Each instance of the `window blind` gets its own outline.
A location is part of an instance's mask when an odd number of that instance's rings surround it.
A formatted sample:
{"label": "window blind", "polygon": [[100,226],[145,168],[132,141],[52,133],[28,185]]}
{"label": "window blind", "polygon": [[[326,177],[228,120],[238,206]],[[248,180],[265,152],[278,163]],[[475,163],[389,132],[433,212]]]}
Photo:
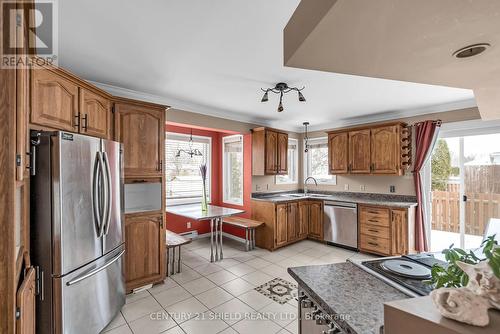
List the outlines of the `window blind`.
{"label": "window blind", "polygon": [[[167,132],[165,148],[166,152],[166,196],[170,203],[177,201],[186,203],[200,201],[202,193],[202,180],[199,169],[200,165],[205,163],[208,169],[206,182],[207,188],[207,194],[210,198],[211,179],[210,181],[211,169],[210,161],[211,153],[211,137],[193,136],[192,144],[189,141],[190,137],[187,135]],[[190,157],[187,153],[183,152],[178,155],[179,150],[188,151],[192,149],[197,149],[202,152],[202,156],[196,156]]]}

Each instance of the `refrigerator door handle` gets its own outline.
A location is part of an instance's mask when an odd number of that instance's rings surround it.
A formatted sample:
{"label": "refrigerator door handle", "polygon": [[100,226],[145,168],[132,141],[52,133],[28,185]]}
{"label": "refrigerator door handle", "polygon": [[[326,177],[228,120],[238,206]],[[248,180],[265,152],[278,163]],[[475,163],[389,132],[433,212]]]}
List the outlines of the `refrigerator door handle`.
{"label": "refrigerator door handle", "polygon": [[109,261],[102,266],[98,268],[96,268],[89,272],[80,276],[79,276],[72,280],[66,283],[67,286],[70,286],[82,281],[96,274],[105,269],[109,266],[111,265],[122,257],[125,251],[126,250],[122,250],[121,252]]}
{"label": "refrigerator door handle", "polygon": [[98,237],[102,236],[101,235],[101,224],[102,226],[101,219],[100,204],[101,202],[99,188],[99,179],[101,167],[100,169],[101,160],[100,157],[100,152],[97,152],[95,160],[93,173],[92,190],[92,194],[93,198],[92,205],[94,218],[96,225],[96,229]]}
{"label": "refrigerator door handle", "polygon": [[107,152],[103,152],[104,158],[104,165],[106,173],[106,193],[105,191],[106,196],[107,204],[105,207],[105,214],[103,222],[104,225],[105,223],[105,227],[103,227],[104,232],[103,235],[107,235],[109,231],[110,222],[111,218],[112,202],[112,191],[110,164],[109,166],[109,161],[108,157]]}
{"label": "refrigerator door handle", "polygon": [[100,224],[99,237],[103,237],[104,233],[106,217],[106,213],[108,205],[107,190],[107,184],[105,184],[106,180],[106,174],[103,156],[103,152],[98,152],[99,165],[100,169],[100,176],[102,181],[100,185],[101,187],[102,188],[98,191],[103,195],[102,201],[102,205],[101,203],[99,211],[103,210],[100,213]]}

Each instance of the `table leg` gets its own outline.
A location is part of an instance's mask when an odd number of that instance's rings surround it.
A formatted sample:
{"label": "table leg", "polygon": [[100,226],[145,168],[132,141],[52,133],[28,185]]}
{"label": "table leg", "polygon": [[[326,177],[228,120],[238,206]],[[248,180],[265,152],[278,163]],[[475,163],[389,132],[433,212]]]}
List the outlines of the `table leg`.
{"label": "table leg", "polygon": [[255,243],[256,245],[255,236],[255,229],[256,228],[252,229],[252,241],[253,239],[252,249],[255,249]]}
{"label": "table leg", "polygon": [[173,247],[172,250],[171,268],[171,275],[174,275],[175,273],[175,251],[176,247]]}
{"label": "table leg", "polygon": [[215,221],[215,260],[216,262],[219,261],[219,252],[218,248],[219,243],[218,238],[218,218],[216,218]]}
{"label": "table leg", "polygon": [[211,219],[210,222],[211,233],[210,236],[211,247],[210,252],[210,262],[214,262],[213,247],[213,239],[214,219]]}
{"label": "table leg", "polygon": [[177,273],[180,273],[181,271],[181,246],[179,246],[178,253],[178,260]]}
{"label": "table leg", "polygon": [[245,248],[248,253],[249,250],[249,229],[246,228],[245,231]]}
{"label": "table leg", "polygon": [[167,266],[166,271],[166,275],[167,277],[171,275],[169,275],[170,267],[170,259],[169,255],[170,255],[169,249],[167,246],[166,253],[166,262]]}
{"label": "table leg", "polygon": [[222,241],[223,235],[223,221],[222,217],[219,217],[220,227],[219,226],[220,230],[220,260],[223,260],[223,239]]}

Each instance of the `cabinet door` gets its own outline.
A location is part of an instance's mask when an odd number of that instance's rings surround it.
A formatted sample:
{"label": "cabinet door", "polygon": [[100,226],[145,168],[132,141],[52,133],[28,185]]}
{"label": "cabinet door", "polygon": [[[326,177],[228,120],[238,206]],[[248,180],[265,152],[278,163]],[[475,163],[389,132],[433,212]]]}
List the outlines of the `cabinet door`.
{"label": "cabinet door", "polygon": [[115,136],[117,141],[123,143],[124,153],[124,170],[125,176],[146,176],[151,175],[162,176],[162,171],[164,148],[164,111],[130,104],[118,103],[115,107]]}
{"label": "cabinet door", "polygon": [[78,86],[70,81],[47,69],[33,69],[31,72],[31,112],[30,121],[35,124],[49,127],[54,129],[78,132],[78,121],[75,119],[78,114]]}
{"label": "cabinet door", "polygon": [[314,238],[321,240],[323,239],[323,206],[322,202],[310,202],[309,207],[309,235]]}
{"label": "cabinet door", "polygon": [[306,238],[309,232],[309,203],[307,202],[299,202],[298,208],[299,212],[298,217],[299,221],[298,226],[299,226],[298,230],[298,237],[301,238]]}
{"label": "cabinet door", "polygon": [[265,174],[276,174],[278,169],[277,162],[277,157],[278,135],[276,131],[266,130],[265,141]]}
{"label": "cabinet door", "polygon": [[286,244],[288,236],[287,233],[287,223],[288,209],[287,204],[277,204],[276,207],[276,219],[275,238],[275,242],[276,246],[280,246]]}
{"label": "cabinet door", "polygon": [[16,322],[16,334],[35,334],[36,303],[35,296],[35,269],[31,266],[27,271],[23,281],[17,292],[16,303],[20,315]]}
{"label": "cabinet door", "polygon": [[298,203],[289,203],[288,205],[287,222],[287,232],[288,236],[287,238],[287,242],[294,241],[298,238],[299,232],[299,226],[298,221],[299,223],[298,214]]}
{"label": "cabinet door", "polygon": [[82,88],[80,90],[80,131],[81,133],[106,139],[109,139],[110,127],[111,111],[110,109],[111,103],[106,97],[86,89]]}
{"label": "cabinet door", "polygon": [[370,174],[370,129],[354,131],[349,132],[349,165],[350,173],[366,174]]}
{"label": "cabinet door", "polygon": [[393,209],[391,212],[391,255],[401,255],[408,254],[408,247],[407,214],[406,210],[400,209]]}
{"label": "cabinet door", "polygon": [[329,134],[328,139],[329,166],[329,174],[347,174],[349,165],[348,154],[348,132],[344,133],[337,133]]}
{"label": "cabinet door", "polygon": [[145,216],[143,217],[134,217],[132,218],[126,217],[125,222],[125,264],[125,274],[127,285],[127,291],[136,287],[159,281],[164,274],[165,256],[165,234],[163,229],[162,216]]}
{"label": "cabinet door", "polygon": [[288,134],[284,133],[278,133],[277,158],[278,156],[278,174],[287,174],[288,172]]}
{"label": "cabinet door", "polygon": [[399,174],[399,166],[398,168],[400,152],[398,140],[398,126],[387,126],[385,127],[375,128],[371,130],[371,164],[372,173],[383,174]]}

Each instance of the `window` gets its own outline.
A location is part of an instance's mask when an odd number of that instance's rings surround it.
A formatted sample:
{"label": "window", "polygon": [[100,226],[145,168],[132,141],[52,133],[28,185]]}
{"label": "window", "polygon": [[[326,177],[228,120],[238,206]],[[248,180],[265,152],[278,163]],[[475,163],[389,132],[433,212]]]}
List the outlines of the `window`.
{"label": "window", "polygon": [[223,201],[230,204],[243,205],[243,135],[235,135],[224,137],[222,141],[223,149]]}
{"label": "window", "polygon": [[[190,145],[190,135],[166,132],[166,197],[169,205],[201,202],[202,188],[202,180],[199,169],[200,165],[205,163],[208,169],[206,182],[207,188],[207,195],[210,200],[211,178],[211,137],[193,136],[193,140]],[[190,157],[188,154],[181,152],[179,156],[177,153],[181,148],[187,151],[197,149],[202,153],[202,156],[196,156]]]}
{"label": "window", "polygon": [[336,184],[336,177],[328,173],[329,166],[328,165],[328,137],[324,137],[320,138],[309,139],[308,145],[309,147],[308,152],[304,154],[304,178],[311,176],[315,178],[318,183],[331,184]]}
{"label": "window", "polygon": [[284,175],[277,175],[275,179],[276,184],[298,184],[298,139],[289,138],[288,143],[288,174]]}

